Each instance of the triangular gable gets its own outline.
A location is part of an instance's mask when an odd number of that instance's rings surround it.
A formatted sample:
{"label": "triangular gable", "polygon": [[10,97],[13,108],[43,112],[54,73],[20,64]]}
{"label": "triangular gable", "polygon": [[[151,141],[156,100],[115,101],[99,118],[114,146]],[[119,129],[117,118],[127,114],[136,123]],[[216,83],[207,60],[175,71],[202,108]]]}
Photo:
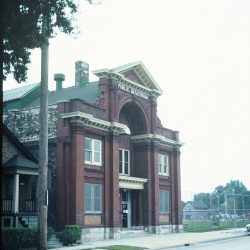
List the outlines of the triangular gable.
{"label": "triangular gable", "polygon": [[140,61],[132,63],[131,63],[116,67],[117,68],[109,69],[102,69],[94,71],[93,72],[96,76],[101,77],[113,77],[116,79],[121,79],[129,84],[130,87],[132,83],[132,86],[138,89],[142,89],[146,91],[149,95],[149,92],[156,94],[158,96],[162,94],[162,90],[161,89],[147,69],[144,64]]}
{"label": "triangular gable", "polygon": [[162,93],[162,90],[161,89],[154,79],[145,66],[141,61],[136,62],[132,63],[131,63],[117,67],[112,69],[111,72],[113,72],[121,74],[126,78],[144,86],[153,90],[155,90],[161,93]]}
{"label": "triangular gable", "polygon": [[[8,128],[5,124],[2,124],[3,132],[3,143],[8,143],[13,149],[11,150],[13,155],[16,154],[20,154],[22,155],[29,160],[36,163],[38,162],[37,160],[32,154],[19,140]],[[2,153],[4,152],[2,149]],[[4,145],[3,146],[4,148]]]}

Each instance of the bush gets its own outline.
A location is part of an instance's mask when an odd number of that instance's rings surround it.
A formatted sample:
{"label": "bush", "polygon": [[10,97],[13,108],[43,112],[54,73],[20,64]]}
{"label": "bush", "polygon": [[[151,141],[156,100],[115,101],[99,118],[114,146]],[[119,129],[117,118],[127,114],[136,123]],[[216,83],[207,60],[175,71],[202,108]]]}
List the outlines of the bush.
{"label": "bush", "polygon": [[2,230],[3,240],[3,249],[10,250],[24,248],[29,248],[36,247],[37,243],[37,231],[36,229],[28,228],[7,228]]}
{"label": "bush", "polygon": [[[38,238],[37,229],[31,228],[4,228],[2,231],[4,249],[8,250],[9,249],[13,250],[14,249],[29,248],[36,247]],[[48,226],[47,235],[48,240],[50,240],[54,232],[53,228],[49,227]]]}
{"label": "bush", "polygon": [[74,225],[66,225],[62,233],[62,239],[63,245],[70,245],[74,244],[79,240],[81,239],[81,233],[82,231],[80,226]]}

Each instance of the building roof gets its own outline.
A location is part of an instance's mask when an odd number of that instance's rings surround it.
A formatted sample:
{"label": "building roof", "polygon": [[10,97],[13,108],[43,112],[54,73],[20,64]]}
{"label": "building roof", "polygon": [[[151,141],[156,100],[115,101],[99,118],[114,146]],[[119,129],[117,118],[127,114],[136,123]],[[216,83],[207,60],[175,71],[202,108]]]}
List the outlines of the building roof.
{"label": "building roof", "polygon": [[33,161],[32,161],[21,155],[17,154],[18,155],[15,155],[2,166],[5,168],[9,168],[18,167],[25,168],[38,169],[38,164]]}
{"label": "building roof", "polygon": [[25,95],[29,93],[36,88],[39,87],[40,83],[34,83],[36,84],[25,85],[27,86],[22,86],[22,87],[9,90],[3,92],[3,102],[13,101],[16,100],[20,99],[25,96]]}
{"label": "building roof", "polygon": [[196,209],[208,209],[207,205],[201,200],[197,201],[195,199],[192,203],[193,208]]}
{"label": "building roof", "polygon": [[[100,82],[96,81],[98,82],[93,82],[80,86],[81,85],[64,88],[63,88],[59,90],[51,91],[49,92],[48,101],[49,105],[56,104],[58,101],[63,100],[80,99],[90,103],[95,103],[98,98],[100,94],[99,88],[98,87],[98,83]],[[40,98],[38,97],[31,102],[25,107],[35,107],[40,106]]]}
{"label": "building roof", "polygon": [[35,162],[35,163],[39,162],[37,160],[28,150],[18,139],[8,128],[5,124],[2,124],[3,131],[3,135],[4,135],[14,144],[16,148],[18,148],[23,155],[24,156],[31,161]]}

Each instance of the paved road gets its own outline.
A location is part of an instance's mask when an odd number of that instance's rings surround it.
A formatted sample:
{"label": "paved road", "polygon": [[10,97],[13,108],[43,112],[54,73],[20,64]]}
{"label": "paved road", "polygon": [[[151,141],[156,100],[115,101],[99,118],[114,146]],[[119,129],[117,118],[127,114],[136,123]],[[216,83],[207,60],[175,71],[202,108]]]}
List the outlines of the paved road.
{"label": "paved road", "polygon": [[171,250],[199,250],[197,249],[202,250],[250,250],[250,236],[246,236],[244,237],[236,238],[232,239],[228,239],[215,242],[213,242],[201,243],[188,246],[179,247],[175,248],[171,248]]}

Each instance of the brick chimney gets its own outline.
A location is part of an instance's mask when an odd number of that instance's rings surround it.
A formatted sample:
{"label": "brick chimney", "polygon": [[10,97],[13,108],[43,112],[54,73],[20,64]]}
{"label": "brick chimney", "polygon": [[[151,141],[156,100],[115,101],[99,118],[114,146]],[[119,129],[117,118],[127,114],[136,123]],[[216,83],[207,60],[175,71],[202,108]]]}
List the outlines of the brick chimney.
{"label": "brick chimney", "polygon": [[63,85],[62,87],[62,83],[65,79],[65,75],[60,73],[56,73],[58,74],[54,74],[54,79],[56,82],[56,90],[58,90],[62,89]]}
{"label": "brick chimney", "polygon": [[75,64],[75,85],[77,86],[81,86],[88,83],[89,81],[89,64],[85,62],[81,61],[76,61]]}

